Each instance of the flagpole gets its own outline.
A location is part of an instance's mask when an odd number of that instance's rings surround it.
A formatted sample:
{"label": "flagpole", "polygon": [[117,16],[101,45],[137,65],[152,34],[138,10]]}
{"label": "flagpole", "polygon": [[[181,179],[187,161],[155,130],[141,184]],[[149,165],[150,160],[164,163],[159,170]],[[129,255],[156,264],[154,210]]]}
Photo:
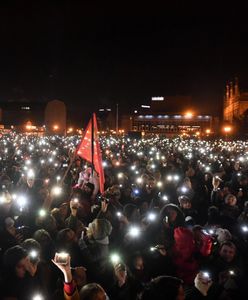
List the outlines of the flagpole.
{"label": "flagpole", "polygon": [[63,184],[66,177],[69,171],[70,170],[75,159],[77,154],[77,146],[76,149],[73,155],[67,168],[61,180],[61,184]]}
{"label": "flagpole", "polygon": [[91,174],[93,178],[94,164],[94,136],[95,138],[94,132],[95,128],[94,127],[94,112],[92,115],[92,130],[91,135],[92,133],[91,140],[91,150],[92,166],[92,170]]}

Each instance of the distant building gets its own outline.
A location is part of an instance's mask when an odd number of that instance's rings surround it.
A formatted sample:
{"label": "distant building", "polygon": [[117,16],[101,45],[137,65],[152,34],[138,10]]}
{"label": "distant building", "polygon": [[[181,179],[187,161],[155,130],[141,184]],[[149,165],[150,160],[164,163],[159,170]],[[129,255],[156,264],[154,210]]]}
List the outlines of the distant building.
{"label": "distant building", "polygon": [[32,102],[12,101],[9,101],[5,102],[1,102],[0,104],[1,114],[1,118],[0,120],[2,125],[9,126],[13,125],[16,126],[21,126],[28,122],[29,121],[38,126],[42,126],[44,123],[44,111],[46,103]]}
{"label": "distant building", "polygon": [[101,107],[103,108],[99,108],[97,113],[97,117],[99,125],[99,130],[102,131],[107,131],[114,130],[115,128],[115,113],[111,108],[107,107]]}
{"label": "distant building", "polygon": [[46,107],[45,110],[45,124],[47,133],[51,133],[64,134],[66,133],[66,121],[67,113],[65,103],[59,100],[54,100],[49,102],[48,102]]}
{"label": "distant building", "polygon": [[223,117],[224,121],[231,123],[235,122],[236,121],[242,121],[242,119],[244,119],[248,112],[248,92],[240,92],[238,84],[238,80],[236,79],[234,84],[231,82],[226,85],[226,90],[224,98],[224,104]]}
{"label": "distant building", "polygon": [[20,132],[35,133],[53,133],[64,134],[66,129],[66,106],[62,101],[54,100],[46,103],[38,102],[18,101],[14,101],[0,102],[0,123],[4,129],[14,129]]}
{"label": "distant building", "polygon": [[149,133],[156,133],[168,135],[187,134],[191,135],[204,133],[211,134],[216,126],[213,123],[217,121],[213,116],[199,112],[199,108],[196,108],[193,104],[192,98],[188,96],[178,96],[164,97],[158,96],[160,97],[152,97],[150,105],[142,105],[140,109],[135,111],[131,116],[125,116],[122,118],[121,127],[127,131],[143,132],[144,134]]}

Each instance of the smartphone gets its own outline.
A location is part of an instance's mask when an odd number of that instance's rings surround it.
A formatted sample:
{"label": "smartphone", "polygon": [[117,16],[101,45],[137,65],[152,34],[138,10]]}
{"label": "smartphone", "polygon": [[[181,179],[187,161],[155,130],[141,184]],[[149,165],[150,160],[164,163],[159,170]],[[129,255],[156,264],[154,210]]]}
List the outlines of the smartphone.
{"label": "smartphone", "polygon": [[63,253],[58,253],[57,256],[57,260],[56,262],[63,265],[67,265],[65,264],[67,263],[69,254],[67,253],[61,252]]}

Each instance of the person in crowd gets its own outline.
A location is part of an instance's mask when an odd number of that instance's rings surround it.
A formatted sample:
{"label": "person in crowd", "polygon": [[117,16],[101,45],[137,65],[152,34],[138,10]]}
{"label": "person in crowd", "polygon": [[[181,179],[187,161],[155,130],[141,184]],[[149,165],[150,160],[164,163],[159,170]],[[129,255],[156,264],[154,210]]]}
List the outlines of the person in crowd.
{"label": "person in crowd", "polygon": [[31,136],[13,132],[0,138],[0,276],[1,298],[27,300],[74,299],[107,300],[138,299],[234,300],[244,299],[248,274],[248,219],[247,214],[248,176],[247,143],[243,141],[231,141],[178,138],[166,138],[155,136],[133,139],[126,136],[101,135],[100,142],[102,151],[105,182],[100,191],[100,181],[94,165],[76,156],[73,147],[80,142],[79,136]]}

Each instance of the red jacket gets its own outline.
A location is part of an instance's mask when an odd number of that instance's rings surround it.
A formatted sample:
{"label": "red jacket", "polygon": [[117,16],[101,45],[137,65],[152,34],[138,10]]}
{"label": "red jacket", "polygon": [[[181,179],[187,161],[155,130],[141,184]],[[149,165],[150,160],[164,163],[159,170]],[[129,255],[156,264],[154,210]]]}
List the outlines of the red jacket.
{"label": "red jacket", "polygon": [[199,263],[195,257],[195,253],[199,253],[203,256],[207,256],[211,253],[211,249],[212,245],[211,237],[203,235],[202,239],[202,243],[200,247],[201,248],[197,248],[195,242],[193,234],[188,228],[179,227],[174,230],[174,238],[175,242],[173,248],[173,261],[176,267],[177,276],[183,280],[187,284],[193,284],[195,278],[199,270]]}

